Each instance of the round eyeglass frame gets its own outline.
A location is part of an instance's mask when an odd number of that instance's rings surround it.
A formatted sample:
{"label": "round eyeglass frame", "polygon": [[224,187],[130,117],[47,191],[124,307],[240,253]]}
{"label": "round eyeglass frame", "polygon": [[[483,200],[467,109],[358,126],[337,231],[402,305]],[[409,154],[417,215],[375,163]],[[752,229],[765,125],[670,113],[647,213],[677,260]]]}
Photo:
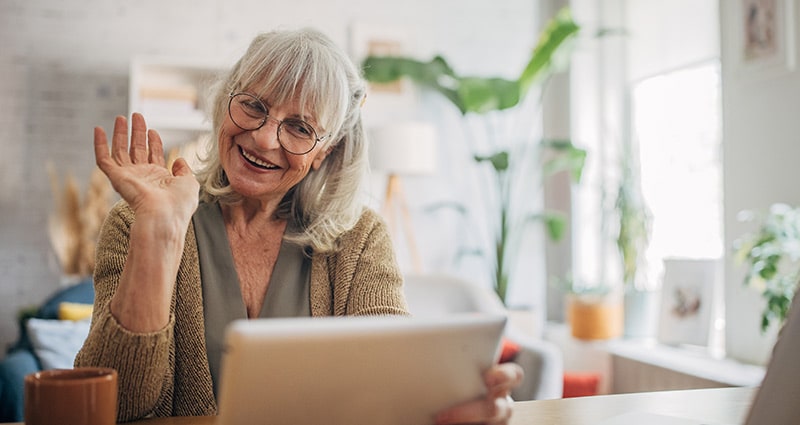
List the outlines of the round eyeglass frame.
{"label": "round eyeglass frame", "polygon": [[258,126],[251,128],[244,127],[234,119],[231,107],[234,98],[241,95],[246,96],[260,103],[264,110],[266,111],[267,109],[263,102],[256,96],[247,92],[233,92],[229,94],[228,109],[228,113],[231,120],[238,128],[247,131],[255,131],[263,127],[270,118],[276,121],[278,124],[276,131],[279,144],[286,152],[295,155],[304,155],[312,151],[316,146],[320,142],[327,138],[327,136],[318,137],[318,133],[311,124],[303,120],[296,119],[309,127],[313,134],[311,139],[313,142],[308,150],[301,152],[295,152],[287,148],[281,139],[281,132],[284,121],[271,117],[269,113],[265,113]]}

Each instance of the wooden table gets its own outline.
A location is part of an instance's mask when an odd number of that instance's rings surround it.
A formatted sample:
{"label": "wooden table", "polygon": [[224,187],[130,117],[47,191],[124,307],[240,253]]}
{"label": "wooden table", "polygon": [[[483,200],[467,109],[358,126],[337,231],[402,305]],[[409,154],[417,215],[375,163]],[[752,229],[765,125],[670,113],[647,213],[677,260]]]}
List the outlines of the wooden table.
{"label": "wooden table", "polygon": [[627,413],[640,412],[705,421],[717,424],[739,424],[744,423],[748,409],[756,392],[756,388],[726,388],[649,392],[574,398],[569,399],[515,402],[511,425],[553,424],[558,425],[594,425],[604,420]]}
{"label": "wooden table", "polygon": [[[752,400],[756,392],[756,388],[719,388],[715,389],[686,390],[636,393],[551,400],[516,402],[511,425],[594,425],[603,420],[631,412],[643,412],[712,422],[722,424],[739,424],[743,423]],[[214,425],[215,417],[174,417],[144,420],[128,423],[135,425]]]}

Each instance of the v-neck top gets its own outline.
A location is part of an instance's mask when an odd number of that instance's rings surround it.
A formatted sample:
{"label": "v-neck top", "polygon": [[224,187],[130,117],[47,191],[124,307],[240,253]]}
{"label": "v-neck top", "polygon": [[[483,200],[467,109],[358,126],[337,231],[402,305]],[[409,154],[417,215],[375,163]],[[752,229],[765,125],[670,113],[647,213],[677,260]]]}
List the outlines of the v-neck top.
{"label": "v-neck top", "polygon": [[[235,320],[248,318],[242,295],[239,281],[219,202],[213,203],[201,203],[192,218],[197,242],[202,290],[206,348],[215,396],[217,392],[224,341],[224,331],[228,324]],[[311,315],[309,289],[311,261],[300,246],[283,241],[271,276],[259,318],[282,317],[307,317]],[[296,226],[290,222],[286,227],[291,229]]]}

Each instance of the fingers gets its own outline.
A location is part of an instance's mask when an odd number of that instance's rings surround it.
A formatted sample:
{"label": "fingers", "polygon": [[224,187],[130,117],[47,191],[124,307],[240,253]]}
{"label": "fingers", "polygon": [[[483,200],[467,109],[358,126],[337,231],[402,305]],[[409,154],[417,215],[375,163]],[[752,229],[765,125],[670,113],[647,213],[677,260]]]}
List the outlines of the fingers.
{"label": "fingers", "polygon": [[148,147],[147,136],[148,134],[146,124],[143,116],[138,113],[133,113],[132,117],[130,149],[130,160],[134,163],[146,163],[148,159]]}
{"label": "fingers", "polygon": [[107,137],[105,131],[99,127],[95,128],[95,138],[94,143],[96,160],[99,166],[110,155],[117,165],[147,163],[165,166],[163,143],[158,133],[154,130],[148,130],[143,115],[134,112],[131,119],[131,129],[130,146],[128,140],[127,118],[118,115],[115,120],[110,152],[107,143]]}
{"label": "fingers", "polygon": [[484,373],[484,380],[488,394],[492,396],[504,397],[509,394],[515,388],[521,384],[524,375],[524,371],[518,364],[509,362],[496,365]]}
{"label": "fingers", "polygon": [[109,151],[106,133],[101,127],[94,127],[94,150],[96,163],[101,170],[105,169],[105,165],[109,159]]}
{"label": "fingers", "polygon": [[147,137],[149,141],[149,153],[148,162],[161,166],[165,166],[165,160],[162,141],[158,132],[152,129],[147,132]]}
{"label": "fingers", "polygon": [[174,162],[172,166],[172,174],[175,176],[185,176],[192,175],[192,171],[190,167],[184,158],[177,158]]}
{"label": "fingers", "polygon": [[503,363],[492,367],[484,373],[484,380],[487,391],[486,397],[459,405],[443,411],[436,416],[436,424],[505,424],[511,418],[513,401],[508,397],[513,389],[521,383],[523,376],[523,369],[515,363]]}
{"label": "fingers", "polygon": [[128,142],[127,121],[125,117],[121,116],[117,116],[115,120],[114,128],[111,145],[111,156],[117,164],[127,164],[131,163],[130,157],[128,151]]}
{"label": "fingers", "polygon": [[436,416],[435,421],[436,425],[455,424],[505,424],[510,418],[512,414],[512,403],[507,397],[502,397],[492,398],[490,397],[465,403],[441,412]]}

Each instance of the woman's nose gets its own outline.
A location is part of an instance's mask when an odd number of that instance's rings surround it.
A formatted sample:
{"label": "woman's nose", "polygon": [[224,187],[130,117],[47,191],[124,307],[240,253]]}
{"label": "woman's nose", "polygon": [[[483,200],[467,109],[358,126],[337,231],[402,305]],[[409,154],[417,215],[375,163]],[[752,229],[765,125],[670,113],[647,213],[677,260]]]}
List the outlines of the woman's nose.
{"label": "woman's nose", "polygon": [[258,129],[253,131],[253,136],[258,146],[265,150],[267,149],[280,148],[280,143],[278,139],[278,133],[281,122],[274,118],[267,116],[263,125]]}

